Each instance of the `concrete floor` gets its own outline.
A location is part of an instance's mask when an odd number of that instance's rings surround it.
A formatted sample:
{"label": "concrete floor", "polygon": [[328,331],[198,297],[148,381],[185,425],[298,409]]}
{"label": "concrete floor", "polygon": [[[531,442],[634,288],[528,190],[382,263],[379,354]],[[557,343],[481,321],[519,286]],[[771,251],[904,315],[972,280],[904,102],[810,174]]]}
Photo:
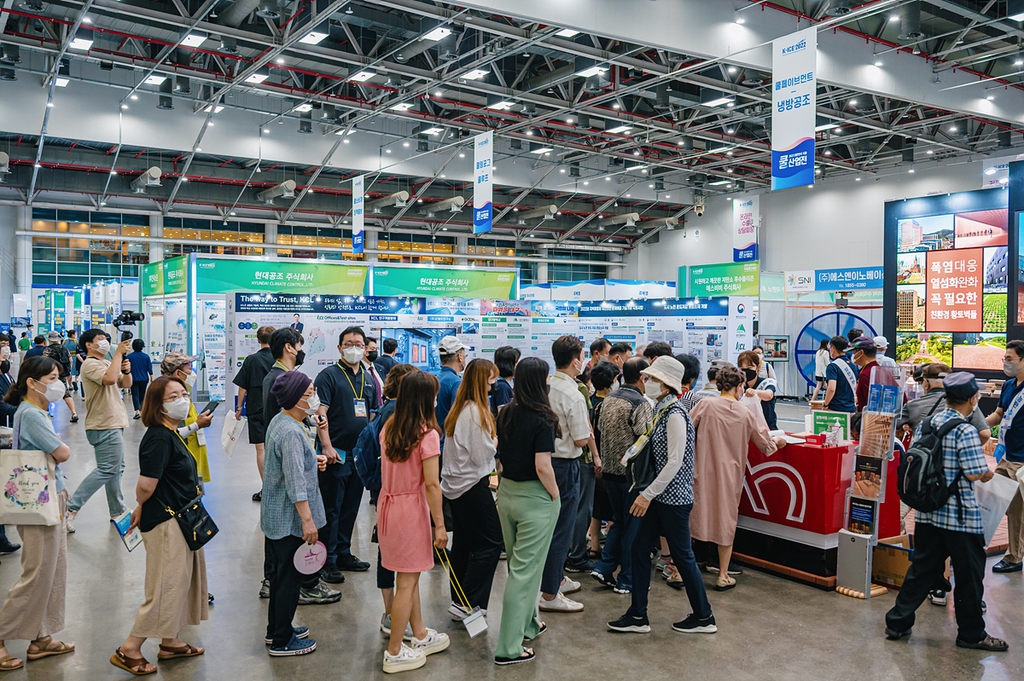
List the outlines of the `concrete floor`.
{"label": "concrete floor", "polygon": [[[1010,640],[1010,653],[988,654],[955,648],[954,609],[923,605],[912,638],[898,643],[883,640],[883,616],[894,600],[893,593],[865,603],[750,570],[739,578],[739,588],[723,594],[709,591],[720,630],[713,636],[675,634],[669,626],[688,612],[686,597],[654,579],[651,606],[652,634],[610,634],[604,624],[624,612],[629,598],[600,589],[587,577],[577,598],[586,605],[585,613],[570,615],[548,614],[549,631],[536,643],[538,659],[525,665],[500,669],[492,664],[504,582],[504,563],[498,569],[488,620],[492,630],[473,640],[445,615],[449,600],[445,574],[437,568],[421,580],[426,623],[452,635],[451,649],[430,658],[425,668],[402,675],[411,680],[557,678],[561,681],[591,681],[603,671],[613,678],[669,679],[682,677],[729,681],[810,679],[1003,680],[1024,678],[1024,588],[1021,575],[986,577],[989,633]],[[222,530],[207,548],[209,584],[217,599],[206,624],[183,631],[182,639],[207,648],[205,656],[160,664],[156,678],[183,680],[306,678],[380,679],[384,639],[377,628],[382,608],[373,573],[349,574],[340,604],[299,607],[296,623],[310,626],[319,648],[311,655],[298,658],[270,658],[263,643],[267,603],[257,598],[262,566],[262,536],[258,529],[259,508],[249,498],[259,485],[251,447],[242,447],[230,460],[219,451],[220,411],[210,432],[212,480],[206,504]],[[76,681],[130,678],[108,664],[108,658],[128,632],[143,596],[144,547],[128,555],[108,520],[102,490],[79,513],[76,534],[69,536],[67,627],[58,637],[78,644],[74,654],[25,664],[34,681]],[[56,418],[57,429],[73,448],[68,477],[72,491],[94,464],[82,424],[70,424],[63,403]],[[132,505],[138,470],[135,452],[144,427],[134,420],[126,435],[128,457],[124,481],[125,501]],[[355,538],[356,554],[372,562],[376,549],[369,541],[373,510],[368,506],[360,513]],[[5,556],[0,567],[0,589],[4,594],[21,574],[16,556]],[[8,645],[13,655],[23,655],[28,642],[14,641]],[[143,651],[155,663],[156,642],[148,642]],[[10,679],[23,678],[24,670],[9,675]]]}

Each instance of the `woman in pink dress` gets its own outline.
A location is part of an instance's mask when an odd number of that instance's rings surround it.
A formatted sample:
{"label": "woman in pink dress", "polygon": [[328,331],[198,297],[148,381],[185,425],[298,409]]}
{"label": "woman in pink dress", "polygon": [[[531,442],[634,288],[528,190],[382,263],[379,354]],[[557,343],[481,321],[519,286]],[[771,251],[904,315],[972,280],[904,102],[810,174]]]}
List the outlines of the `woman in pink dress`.
{"label": "woman in pink dress", "polygon": [[[391,632],[388,647],[384,654],[383,672],[394,673],[423,667],[427,655],[445,650],[449,645],[448,635],[425,627],[422,618],[419,590],[419,574],[434,567],[433,548],[446,548],[448,539],[444,525],[439,470],[439,428],[434,414],[439,385],[437,378],[425,372],[416,372],[406,376],[399,385],[394,414],[381,432],[381,488],[378,500],[378,535],[382,567],[396,573],[396,587],[391,613]],[[407,645],[403,639],[407,624],[411,624],[413,636]]]}
{"label": "woman in pink dress", "polygon": [[737,402],[746,389],[746,378],[736,368],[728,367],[719,370],[715,380],[721,396],[699,401],[689,412],[697,431],[694,471],[694,503],[690,520],[691,537],[718,545],[719,569],[716,590],[723,591],[736,587],[736,580],[727,574],[738,520],[738,513],[748,453],[748,443],[752,441],[765,455],[771,455],[786,444],[785,440],[772,438],[763,420],[759,420],[751,410]]}

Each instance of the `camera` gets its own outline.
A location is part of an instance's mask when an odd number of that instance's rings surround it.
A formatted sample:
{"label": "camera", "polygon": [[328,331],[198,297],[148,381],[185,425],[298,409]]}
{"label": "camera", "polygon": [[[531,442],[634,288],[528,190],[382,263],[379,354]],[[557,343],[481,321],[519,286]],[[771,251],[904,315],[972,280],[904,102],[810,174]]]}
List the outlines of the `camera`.
{"label": "camera", "polygon": [[145,314],[130,310],[124,310],[118,316],[113,319],[112,323],[114,327],[121,331],[121,341],[129,340],[134,337],[132,331],[120,329],[123,326],[134,326],[139,322],[145,320]]}

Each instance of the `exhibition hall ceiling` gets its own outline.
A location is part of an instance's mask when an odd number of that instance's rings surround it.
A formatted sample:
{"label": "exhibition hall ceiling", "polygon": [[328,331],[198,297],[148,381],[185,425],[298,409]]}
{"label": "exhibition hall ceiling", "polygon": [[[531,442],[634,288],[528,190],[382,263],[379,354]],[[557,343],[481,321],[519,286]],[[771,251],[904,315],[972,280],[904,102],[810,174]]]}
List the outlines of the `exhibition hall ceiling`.
{"label": "exhibition hall ceiling", "polygon": [[[819,26],[818,177],[871,176],[910,171],[914,164],[1004,155],[1023,142],[1022,9],[1013,1],[673,0],[605,0],[549,4],[545,22],[536,16],[546,5],[535,0],[450,3],[407,0],[0,0],[0,150],[10,155],[10,170],[0,185],[0,199],[40,205],[66,204],[341,225],[349,213],[351,177],[366,174],[369,200],[408,191],[406,205],[383,205],[369,224],[427,231],[471,232],[471,212],[433,203],[472,195],[472,135],[495,132],[496,233],[563,243],[631,246],[682,220],[703,195],[765,190],[770,184],[771,39],[813,24]],[[263,204],[256,194],[287,180],[295,181],[294,196]],[[159,168],[157,182],[130,184],[153,166]]]}

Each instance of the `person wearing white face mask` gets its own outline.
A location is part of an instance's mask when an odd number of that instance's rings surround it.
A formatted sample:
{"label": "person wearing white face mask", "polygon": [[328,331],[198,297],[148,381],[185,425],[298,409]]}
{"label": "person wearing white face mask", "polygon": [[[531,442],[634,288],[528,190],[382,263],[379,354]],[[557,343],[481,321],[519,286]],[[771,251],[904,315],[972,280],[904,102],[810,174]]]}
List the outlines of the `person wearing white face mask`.
{"label": "person wearing white face mask", "polygon": [[[999,425],[996,474],[1013,479],[1024,465],[1024,416],[1019,412],[1024,402],[1024,342],[1017,339],[1007,343],[1003,364],[1003,371],[1008,378],[1002,386],[998,407],[986,420],[989,426]],[[1009,545],[1008,551],[992,569],[996,573],[1011,573],[1024,571],[1024,506],[1021,495],[1016,495],[1006,511]]]}
{"label": "person wearing white face mask", "polygon": [[738,402],[745,392],[747,379],[738,369],[728,367],[720,370],[715,379],[721,397],[701,400],[689,413],[697,430],[696,456],[694,471],[694,503],[690,526],[693,539],[718,544],[719,572],[716,589],[723,591],[736,587],[736,581],[728,573],[738,518],[738,512],[748,452],[748,443],[752,441],[764,454],[771,455],[787,444],[783,438],[772,438],[766,425],[760,423],[752,411]]}
{"label": "person wearing white face mask", "polygon": [[109,514],[112,519],[120,515],[126,510],[121,489],[121,479],[124,467],[123,430],[129,426],[121,391],[132,386],[130,363],[126,358],[131,341],[126,339],[116,346],[111,362],[105,358],[112,347],[104,332],[96,327],[82,333],[80,343],[88,354],[79,371],[85,395],[86,415],[84,424],[88,441],[94,448],[97,466],[80,484],[68,505],[67,532],[75,532],[74,520],[79,510],[100,487],[105,487]]}
{"label": "person wearing white face mask", "polygon": [[321,432],[321,450],[328,460],[327,470],[318,476],[327,520],[322,539],[328,551],[328,560],[320,574],[327,583],[341,583],[345,580],[342,571],[365,572],[371,565],[351,553],[351,538],[364,488],[354,468],[352,450],[381,399],[377,383],[364,364],[366,337],[361,327],[348,327],[340,334],[338,349],[342,360],[320,371],[314,382],[320,402],[317,411],[328,427]]}
{"label": "person wearing white face mask", "polygon": [[145,600],[138,610],[130,634],[109,659],[112,665],[136,675],[152,674],[157,668],[143,657],[141,647],[149,637],[161,639],[157,659],[162,661],[193,657],[204,654],[204,649],[181,641],[178,635],[182,627],[198,625],[208,618],[207,577],[204,548],[190,549],[181,526],[168,509],[182,509],[201,493],[201,483],[195,463],[176,427],[187,411],[190,402],[186,386],[179,378],[165,375],[155,379],[144,397],[141,420],[147,429],[139,445],[139,476],[136,488],[136,498],[139,504],[131,514],[131,527],[140,529],[146,555]]}
{"label": "person wearing white face mask", "polygon": [[[186,424],[178,428],[179,433],[185,441],[188,449],[196,461],[200,477],[204,483],[210,481],[210,473],[205,433],[202,431],[212,423],[212,414],[208,412],[199,413],[190,398],[181,420]],[[161,362],[161,371],[162,375],[175,377],[182,381],[190,392],[194,389],[197,376],[191,365],[198,357],[185,355],[179,352],[168,352]]]}

